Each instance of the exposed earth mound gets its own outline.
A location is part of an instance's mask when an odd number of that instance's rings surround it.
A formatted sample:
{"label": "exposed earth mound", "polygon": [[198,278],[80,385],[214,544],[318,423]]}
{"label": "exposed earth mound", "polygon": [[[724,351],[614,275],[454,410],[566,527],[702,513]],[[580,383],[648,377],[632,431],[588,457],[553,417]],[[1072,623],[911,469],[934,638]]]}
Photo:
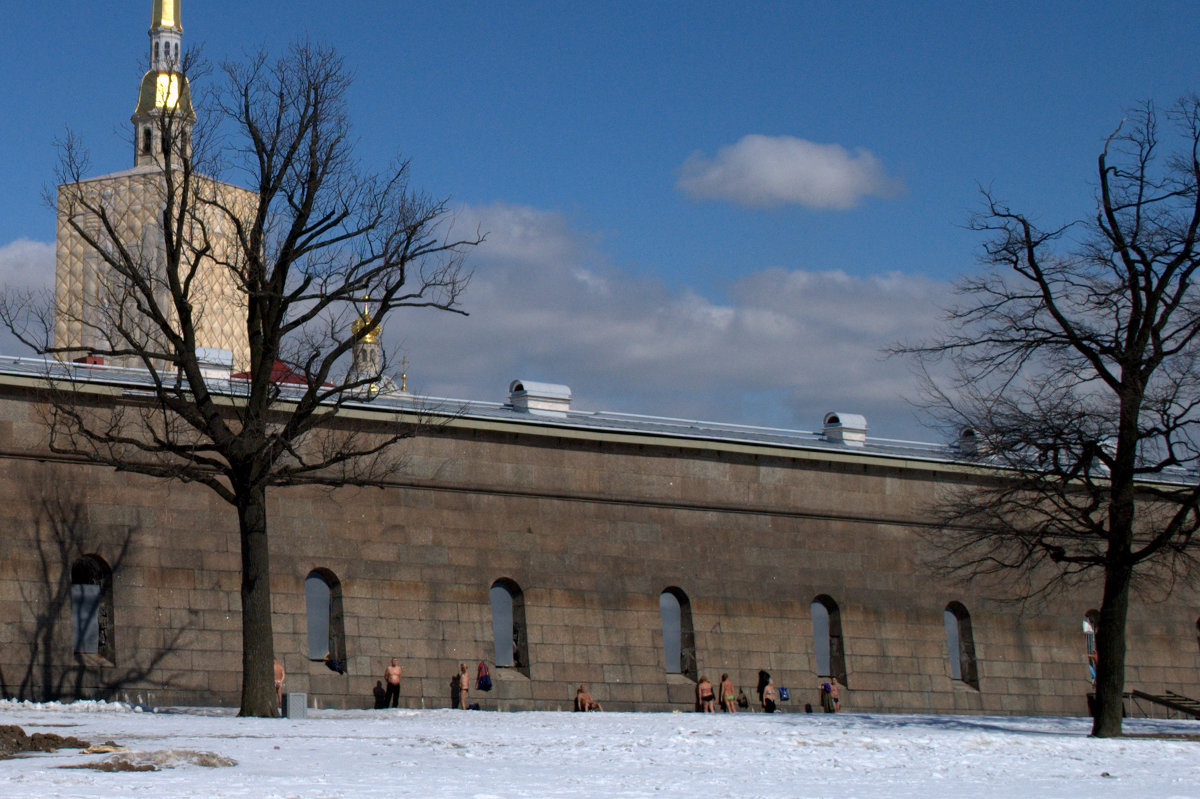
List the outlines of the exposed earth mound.
{"label": "exposed earth mound", "polygon": [[31,736],[26,734],[22,727],[14,725],[0,725],[0,757],[11,757],[23,752],[52,752],[62,748],[81,749],[89,747],[89,742],[73,737],[66,737],[50,733],[35,733]]}
{"label": "exposed earth mound", "polygon": [[190,750],[162,750],[149,752],[134,752],[126,751],[118,752],[103,760],[92,763],[70,765],[61,767],[72,769],[82,768],[109,772],[132,771],[156,771],[167,768],[174,768],[186,766],[198,766],[210,768],[236,766],[237,762],[233,759],[209,752]]}

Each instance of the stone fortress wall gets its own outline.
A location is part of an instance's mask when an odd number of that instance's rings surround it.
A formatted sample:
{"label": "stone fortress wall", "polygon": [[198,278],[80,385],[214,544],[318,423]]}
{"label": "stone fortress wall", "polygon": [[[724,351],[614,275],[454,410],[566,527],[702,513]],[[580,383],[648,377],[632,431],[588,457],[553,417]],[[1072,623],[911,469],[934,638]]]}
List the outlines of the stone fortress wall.
{"label": "stone fortress wall", "polygon": [[[863,452],[825,452],[557,428],[540,424],[463,419],[410,441],[407,477],[387,488],[274,489],[270,510],[276,653],[288,670],[287,691],[303,691],[319,707],[371,707],[372,689],[393,655],[405,669],[400,702],[405,707],[447,707],[448,681],[460,662],[494,661],[490,589],[500,579],[517,588],[524,605],[525,658],[520,668],[492,668],[495,690],[471,695],[486,709],[566,709],[581,682],[610,710],[691,710],[696,676],[728,674],[753,700],[757,671],[764,668],[792,693],[785,712],[818,703],[812,603],[819,595],[832,599],[840,616],[845,663],[844,708],[853,711],[1084,714],[1088,683],[1082,620],[1100,597],[1095,584],[1025,610],[940,581],[923,566],[928,552],[917,532],[933,490],[947,481],[969,479],[961,467],[875,457]],[[0,568],[0,685],[5,695],[109,696],[154,704],[237,705],[240,683],[239,548],[235,514],[209,491],[46,458],[37,396],[6,377],[0,381],[0,499],[6,533]],[[1200,694],[1199,594],[1178,585],[1168,601],[1136,600],[1130,615],[1128,687]],[[74,653],[69,584],[72,564],[91,555],[112,569],[104,656]],[[309,657],[305,581],[316,569],[339,594],[345,675]],[[666,670],[659,601],[668,588],[690,608],[696,663],[691,675]],[[969,612],[979,687],[952,678],[943,611],[955,601]]]}

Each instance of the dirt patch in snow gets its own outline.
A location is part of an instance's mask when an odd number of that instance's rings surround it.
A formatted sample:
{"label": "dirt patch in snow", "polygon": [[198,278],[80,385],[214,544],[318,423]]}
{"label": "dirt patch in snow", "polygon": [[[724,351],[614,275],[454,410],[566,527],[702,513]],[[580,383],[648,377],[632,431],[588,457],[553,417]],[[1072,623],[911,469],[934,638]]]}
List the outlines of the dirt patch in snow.
{"label": "dirt patch in snow", "polygon": [[160,750],[147,752],[124,751],[115,753],[105,759],[89,763],[67,765],[60,768],[75,769],[89,769],[108,772],[146,772],[188,766],[196,766],[213,768],[236,766],[237,762],[232,759],[215,753],[195,750]]}
{"label": "dirt patch in snow", "polygon": [[86,741],[70,736],[62,736],[51,733],[35,733],[29,736],[21,727],[14,725],[0,725],[0,758],[9,758],[25,752],[53,752],[61,748],[76,749],[86,749],[90,744]]}

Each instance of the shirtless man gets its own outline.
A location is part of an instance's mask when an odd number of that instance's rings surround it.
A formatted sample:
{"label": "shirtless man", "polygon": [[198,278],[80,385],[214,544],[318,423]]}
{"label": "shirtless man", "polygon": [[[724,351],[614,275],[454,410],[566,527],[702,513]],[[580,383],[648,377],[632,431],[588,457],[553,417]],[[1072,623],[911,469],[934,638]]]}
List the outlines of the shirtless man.
{"label": "shirtless man", "polygon": [[390,665],[386,667],[383,675],[386,688],[385,702],[384,707],[398,708],[399,689],[402,673],[402,669],[398,664],[397,658],[392,657]]}
{"label": "shirtless man", "polygon": [[726,712],[732,713],[736,713],[736,690],[727,673],[722,673],[721,680],[719,686],[719,692],[720,704]]}
{"label": "shirtless man", "polygon": [[276,659],[274,662],[274,683],[277,696],[277,700],[280,706],[282,706],[283,685],[285,680],[285,673],[283,665]]}
{"label": "shirtless man", "polygon": [[603,711],[601,704],[592,697],[588,692],[585,685],[579,685],[575,699],[575,710],[579,712],[598,711]]}
{"label": "shirtless man", "polygon": [[458,679],[459,683],[459,709],[467,709],[467,701],[469,685],[469,677],[466,663],[460,664],[460,671]]}
{"label": "shirtless man", "polygon": [[577,712],[585,712],[589,710],[593,700],[591,696],[586,690],[586,686],[582,684],[578,687],[574,703],[574,710]]}
{"label": "shirtless man", "polygon": [[714,687],[707,677],[702,675],[697,686],[697,691],[701,712],[707,713],[711,713],[715,712],[715,696]]}
{"label": "shirtless man", "polygon": [[830,692],[833,708],[833,712],[836,713],[840,711],[840,697],[838,681],[836,677],[832,677],[831,680]]}

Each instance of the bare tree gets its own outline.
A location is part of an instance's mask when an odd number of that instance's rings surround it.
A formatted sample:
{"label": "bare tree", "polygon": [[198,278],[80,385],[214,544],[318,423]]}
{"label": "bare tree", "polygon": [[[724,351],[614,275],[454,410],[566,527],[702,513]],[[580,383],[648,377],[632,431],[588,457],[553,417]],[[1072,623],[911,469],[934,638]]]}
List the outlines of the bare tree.
{"label": "bare tree", "polygon": [[1098,631],[1094,736],[1120,735],[1130,592],[1135,584],[1163,595],[1194,568],[1199,499],[1196,403],[1200,402],[1200,293],[1196,289],[1200,219],[1200,100],[1193,96],[1162,112],[1147,102],[1109,137],[1099,159],[1095,215],[1048,231],[985,192],[986,206],[972,226],[990,237],[983,261],[990,269],[959,284],[960,305],[948,311],[949,330],[935,341],[899,350],[916,355],[926,376],[943,369],[930,364],[942,358],[951,363],[951,379],[929,380],[930,404],[942,420],[970,432],[977,459],[996,468],[989,476],[950,493],[938,510],[942,564],[968,578],[1013,577],[1022,598],[1068,589],[1100,574],[1103,585]]}
{"label": "bare tree", "polygon": [[[19,685],[15,686],[16,698],[50,702],[66,698],[113,697],[122,689],[139,683],[181,649],[181,642],[193,629],[190,621],[171,630],[159,646],[132,653],[128,647],[120,669],[107,660],[115,649],[112,641],[97,640],[95,654],[73,653],[71,665],[65,665],[66,644],[76,638],[72,591],[76,568],[90,560],[94,551],[106,551],[111,561],[106,563],[111,592],[111,573],[120,571],[140,531],[136,525],[119,530],[98,531],[89,523],[87,507],[79,491],[54,466],[48,470],[18,469],[19,477],[27,487],[27,500],[34,520],[30,541],[21,542],[21,550],[37,566],[38,583],[20,586],[21,601],[32,623],[21,629],[22,640],[27,641],[28,659]],[[112,634],[110,614],[108,625],[102,621],[104,600],[91,609],[98,615],[93,618],[101,637]],[[64,624],[62,619],[70,610],[73,623]],[[7,699],[8,686],[1,686]]]}
{"label": "bare tree", "polygon": [[[88,293],[59,296],[54,308],[55,336],[34,340],[37,314],[23,298],[7,296],[2,317],[29,344],[64,361],[86,356],[138,368],[147,388],[138,402],[96,402],[73,369],[57,370],[49,420],[51,449],[125,471],[202,484],[236,509],[241,536],[243,659],[241,715],[276,716],[266,498],[268,488],[302,483],[371,485],[400,467],[390,447],[413,431],[411,427],[360,429],[342,415],[346,402],[368,400],[388,378],[387,354],[348,363],[363,343],[376,345],[381,324],[398,308],[425,307],[459,312],[459,299],[468,277],[462,266],[463,251],[481,238],[452,239],[445,204],[409,190],[406,163],[378,175],[363,171],[355,160],[345,101],[352,80],[340,56],[315,46],[298,45],[276,61],[262,54],[247,63],[223,66],[224,86],[193,127],[191,103],[178,100],[176,83],[161,79],[150,135],[137,143],[157,155],[147,180],[162,208],[155,225],[134,232],[108,192],[85,177],[86,158],[73,140],[64,145],[57,207],[96,267]],[[232,307],[234,379],[205,367],[213,331],[228,321]],[[182,92],[195,69],[179,66]],[[228,175],[248,189],[221,182]]]}

